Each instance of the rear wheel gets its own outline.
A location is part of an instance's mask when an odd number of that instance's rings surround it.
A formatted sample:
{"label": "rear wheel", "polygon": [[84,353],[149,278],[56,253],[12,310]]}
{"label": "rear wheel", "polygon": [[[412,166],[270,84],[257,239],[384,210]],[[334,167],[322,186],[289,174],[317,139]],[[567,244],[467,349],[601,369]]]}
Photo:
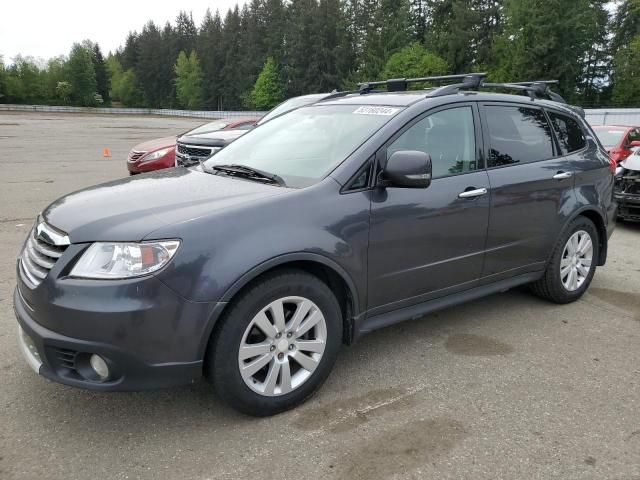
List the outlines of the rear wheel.
{"label": "rear wheel", "polygon": [[210,344],[207,359],[208,375],[220,396],[233,407],[247,414],[259,416],[271,415],[294,407],[313,394],[327,377],[335,361],[341,341],[342,323],[339,305],[331,290],[321,280],[302,271],[288,270],[266,276],[247,290],[230,306],[230,310],[222,319]]}
{"label": "rear wheel", "polygon": [[532,285],[533,292],[543,298],[560,304],[573,302],[582,296],[591,282],[598,262],[598,253],[599,237],[595,224],[585,217],[577,217],[569,226],[558,241],[543,277]]}

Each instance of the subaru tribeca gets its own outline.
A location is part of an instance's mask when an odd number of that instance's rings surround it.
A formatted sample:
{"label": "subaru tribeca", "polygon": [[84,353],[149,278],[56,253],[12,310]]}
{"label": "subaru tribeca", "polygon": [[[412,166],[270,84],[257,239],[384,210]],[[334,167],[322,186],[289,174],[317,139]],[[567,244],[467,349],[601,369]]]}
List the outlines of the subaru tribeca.
{"label": "subaru tribeca", "polygon": [[[616,215],[613,194],[614,177],[605,151],[577,111],[561,103],[546,84],[484,84],[481,74],[436,79],[459,82],[430,89],[405,91],[412,78],[371,83],[290,112],[261,125],[195,168],[170,170],[110,182],[67,195],[48,206],[38,218],[18,260],[14,304],[19,326],[19,343],[28,362],[41,375],[61,383],[96,390],[134,390],[190,383],[206,375],[224,401],[250,415],[269,415],[291,408],[308,398],[327,378],[342,344],[350,344],[367,332],[526,283],[537,295],[560,304],[578,300],[588,287],[598,265],[604,265]],[[500,88],[517,94],[491,93]]]}

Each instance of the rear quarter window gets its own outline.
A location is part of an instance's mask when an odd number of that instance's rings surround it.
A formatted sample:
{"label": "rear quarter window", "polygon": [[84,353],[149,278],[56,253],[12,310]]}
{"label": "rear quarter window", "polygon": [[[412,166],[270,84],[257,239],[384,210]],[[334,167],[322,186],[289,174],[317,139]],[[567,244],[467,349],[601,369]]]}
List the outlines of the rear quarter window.
{"label": "rear quarter window", "polygon": [[562,155],[566,155],[575,151],[583,149],[586,145],[586,138],[582,129],[577,121],[568,116],[553,112],[548,112],[552,125],[556,134]]}

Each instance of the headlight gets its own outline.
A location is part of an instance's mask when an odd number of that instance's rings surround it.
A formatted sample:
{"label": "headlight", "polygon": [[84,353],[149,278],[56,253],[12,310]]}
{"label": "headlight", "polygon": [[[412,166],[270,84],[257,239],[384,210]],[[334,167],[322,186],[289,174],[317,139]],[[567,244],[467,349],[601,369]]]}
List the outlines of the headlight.
{"label": "headlight", "polygon": [[141,160],[142,161],[149,161],[157,159],[162,157],[168,153],[171,149],[171,147],[163,149],[161,149],[150,153],[144,156]]}
{"label": "headlight", "polygon": [[110,243],[98,242],[93,244],[87,249],[71,271],[70,276],[77,277],[99,279],[120,279],[141,276],[157,271],[168,263],[175,254],[180,244],[178,240],[137,243]]}

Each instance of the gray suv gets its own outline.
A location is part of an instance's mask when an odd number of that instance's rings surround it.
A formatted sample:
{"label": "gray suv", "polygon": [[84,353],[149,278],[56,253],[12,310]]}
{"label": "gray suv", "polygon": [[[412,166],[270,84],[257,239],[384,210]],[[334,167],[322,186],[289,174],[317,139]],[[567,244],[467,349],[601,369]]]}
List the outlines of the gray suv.
{"label": "gray suv", "polygon": [[[614,228],[613,175],[607,154],[578,112],[562,103],[546,84],[485,84],[480,74],[426,80],[455,83],[425,90],[404,91],[413,79],[378,82],[302,107],[259,126],[195,168],[165,170],[95,186],[60,198],[41,213],[18,260],[14,304],[19,326],[19,343],[28,362],[40,374],[57,382],[98,391],[160,388],[209,378],[220,396],[238,410],[254,415],[269,415],[291,408],[308,398],[328,376],[340,348],[372,330],[527,283],[535,294],[559,304],[580,299],[607,256],[607,242]],[[486,89],[509,89],[517,94],[491,93]]]}

